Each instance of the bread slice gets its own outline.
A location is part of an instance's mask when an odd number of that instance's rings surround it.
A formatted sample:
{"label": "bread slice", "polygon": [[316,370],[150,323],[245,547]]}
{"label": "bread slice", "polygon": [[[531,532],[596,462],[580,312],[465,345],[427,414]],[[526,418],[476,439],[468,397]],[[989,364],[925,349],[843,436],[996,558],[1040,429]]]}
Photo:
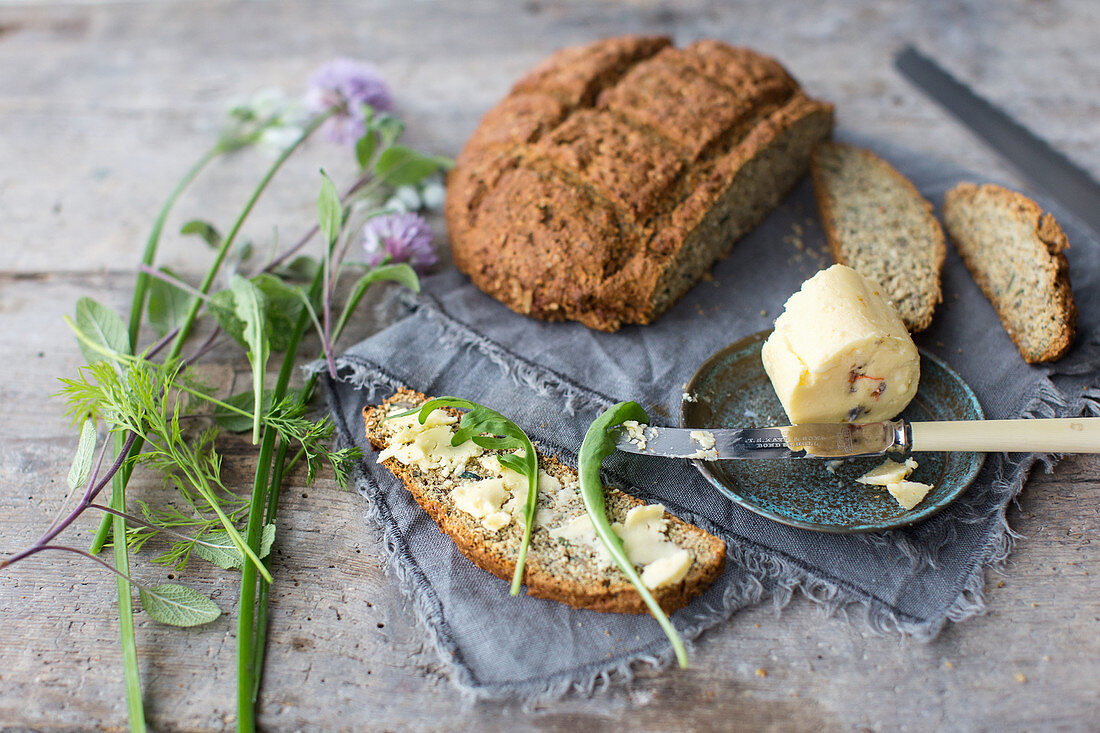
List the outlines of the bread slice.
{"label": "bread slice", "polygon": [[880,284],[911,332],[922,331],[930,325],[935,307],[942,299],[940,279],[946,251],[945,236],[931,205],[907,179],[885,161],[869,151],[849,145],[825,142],[815,147],[811,167],[817,202],[831,252],[836,262],[850,266],[865,277]]}
{"label": "bread slice", "polygon": [[1054,218],[1025,196],[996,185],[961,183],[946,193],[943,210],[945,223],[952,240],[975,280],[994,307],[1003,325],[1025,360],[1030,363],[1055,361],[1066,354],[1073,342],[1076,330],[1077,311],[1070,284],[1068,263],[1063,251],[1069,247],[1065,234]]}
{"label": "bread slice", "polygon": [[[540,469],[556,481],[541,480],[537,514],[526,563],[524,580],[530,595],[562,602],[575,607],[608,612],[641,613],[648,611],[642,599],[625,575],[607,559],[603,559],[599,548],[579,538],[562,538],[560,528],[586,513],[580,496],[576,470],[540,452]],[[500,529],[489,529],[479,519],[456,506],[455,488],[470,485],[473,475],[483,480],[502,476],[495,458],[501,451],[475,449],[481,454],[466,458],[448,470],[432,466],[426,469],[383,452],[381,463],[403,481],[418,503],[474,564],[507,581],[511,580],[523,532],[517,506],[513,511],[514,518]],[[650,590],[667,613],[682,607],[711,584],[723,572],[725,561],[725,542],[666,513],[664,538],[690,554],[691,563],[684,578]],[[386,416],[426,402],[425,395],[403,389],[380,405],[364,408],[365,434],[376,451],[394,447],[397,421],[383,421]],[[613,488],[605,491],[608,518],[613,522],[623,522],[631,509],[645,503]]]}

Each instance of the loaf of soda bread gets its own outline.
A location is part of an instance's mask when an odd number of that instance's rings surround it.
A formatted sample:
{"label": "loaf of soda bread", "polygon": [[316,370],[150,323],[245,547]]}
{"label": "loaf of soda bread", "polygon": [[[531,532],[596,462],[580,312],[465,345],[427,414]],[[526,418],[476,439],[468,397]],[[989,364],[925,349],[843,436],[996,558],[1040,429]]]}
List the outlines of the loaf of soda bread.
{"label": "loaf of soda bread", "polygon": [[[502,470],[495,456],[502,451],[480,449],[470,441],[453,448],[449,442],[459,415],[455,410],[436,410],[421,427],[414,416],[388,420],[384,418],[422,404],[428,399],[422,394],[402,389],[382,404],[364,408],[366,437],[379,453],[379,462],[401,479],[414,498],[467,557],[483,569],[507,581],[512,578],[523,534],[522,511],[527,491],[527,480],[518,474]],[[648,609],[626,576],[612,563],[595,534],[581,498],[576,470],[540,452],[539,494],[535,523],[523,577],[529,595],[559,601],[575,607],[608,612],[645,613]],[[617,532],[633,535],[626,549],[658,602],[668,613],[682,607],[703,591],[723,572],[725,561],[724,541],[663,511],[659,505],[649,505],[616,489],[605,489],[606,511]]]}
{"label": "loaf of soda bread", "polygon": [[577,320],[596,330],[613,331],[625,324],[651,322],[695,284],[735,241],[756,226],[807,171],[812,147],[832,132],[833,106],[808,98],[780,63],[750,50],[707,39],[676,49],[666,37],[623,36],[558,51],[517,82],[508,95],[485,115],[458,157],[449,179],[445,213],[455,263],[478,287],[517,312],[548,320]]}

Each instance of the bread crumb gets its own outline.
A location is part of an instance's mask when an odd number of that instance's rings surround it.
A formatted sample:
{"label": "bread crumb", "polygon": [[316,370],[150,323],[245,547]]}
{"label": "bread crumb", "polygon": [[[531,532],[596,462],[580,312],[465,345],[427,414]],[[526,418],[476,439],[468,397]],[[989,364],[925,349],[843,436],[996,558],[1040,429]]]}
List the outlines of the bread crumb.
{"label": "bread crumb", "polygon": [[1003,588],[1005,585],[1004,581],[998,581],[996,585],[997,588]]}
{"label": "bread crumb", "polygon": [[762,678],[766,678],[768,673],[764,668],[757,668],[755,671],[756,676]]}
{"label": "bread crumb", "polygon": [[945,660],[943,665],[945,668],[950,670],[955,668],[955,667],[954,663],[949,660]]}
{"label": "bread crumb", "polygon": [[766,317],[767,315],[767,310],[765,309],[761,309],[760,314],[761,317]]}
{"label": "bread crumb", "polygon": [[1015,681],[1022,684],[1028,681],[1026,676],[1022,673],[1015,673]]}
{"label": "bread crumb", "polygon": [[755,628],[759,628],[762,626],[758,623],[755,623],[754,626]]}

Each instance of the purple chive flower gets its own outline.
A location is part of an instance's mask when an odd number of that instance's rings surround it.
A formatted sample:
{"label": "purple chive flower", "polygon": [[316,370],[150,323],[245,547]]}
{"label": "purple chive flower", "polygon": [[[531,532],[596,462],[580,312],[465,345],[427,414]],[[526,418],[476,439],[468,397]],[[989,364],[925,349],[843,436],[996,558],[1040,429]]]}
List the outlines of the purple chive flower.
{"label": "purple chive flower", "polygon": [[438,261],[432,242],[432,233],[428,224],[421,216],[412,213],[379,215],[368,220],[362,229],[362,244],[366,252],[369,264],[374,267],[380,264],[388,257],[391,263],[407,263],[422,274]]}
{"label": "purple chive flower", "polygon": [[345,58],[337,58],[320,67],[311,77],[306,100],[312,110],[320,112],[335,106],[338,111],[323,124],[324,132],[331,141],[352,146],[366,131],[363,105],[368,105],[376,111],[382,112],[394,109],[392,94],[375,67],[365,63]]}

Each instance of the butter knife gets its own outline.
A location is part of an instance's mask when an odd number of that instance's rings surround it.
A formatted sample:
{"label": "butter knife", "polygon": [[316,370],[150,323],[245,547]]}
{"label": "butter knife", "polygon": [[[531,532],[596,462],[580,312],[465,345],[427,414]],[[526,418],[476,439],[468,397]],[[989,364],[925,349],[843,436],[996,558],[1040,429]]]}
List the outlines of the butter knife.
{"label": "butter knife", "polygon": [[830,459],[896,453],[939,451],[1100,453],[1100,422],[1099,418],[1074,418],[917,422],[902,420],[868,423],[808,424],[781,427],[702,429],[641,425],[617,428],[615,438],[618,450],[637,454],[702,460],[815,458]]}

